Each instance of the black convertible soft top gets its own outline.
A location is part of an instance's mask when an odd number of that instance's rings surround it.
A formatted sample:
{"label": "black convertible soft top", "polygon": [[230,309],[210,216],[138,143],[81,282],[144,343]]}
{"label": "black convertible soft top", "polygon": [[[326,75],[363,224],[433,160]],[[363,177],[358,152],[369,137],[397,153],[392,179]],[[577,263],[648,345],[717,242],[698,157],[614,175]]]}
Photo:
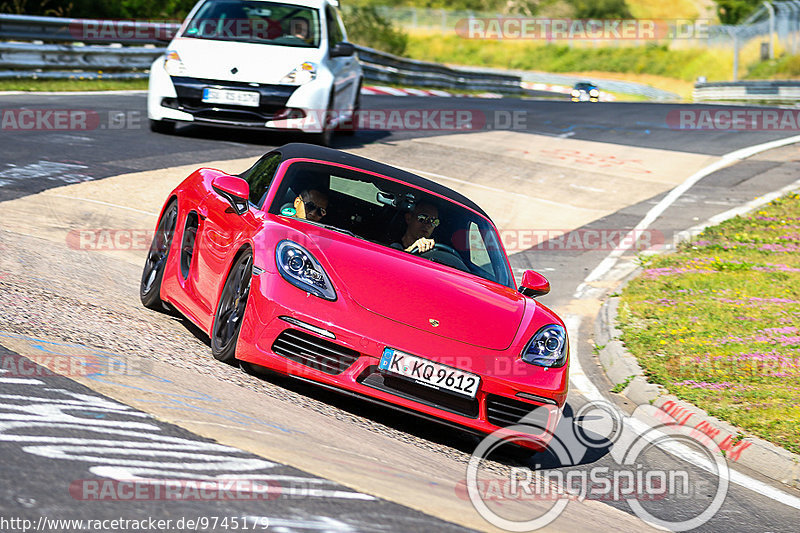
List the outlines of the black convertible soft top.
{"label": "black convertible soft top", "polygon": [[271,152],[279,152],[283,161],[296,158],[306,158],[313,159],[346,165],[397,179],[407,183],[430,191],[450,199],[474,210],[487,218],[490,218],[479,206],[461,194],[449,188],[430,180],[386,164],[338,150],[310,144],[300,143],[290,143],[277,148]]}

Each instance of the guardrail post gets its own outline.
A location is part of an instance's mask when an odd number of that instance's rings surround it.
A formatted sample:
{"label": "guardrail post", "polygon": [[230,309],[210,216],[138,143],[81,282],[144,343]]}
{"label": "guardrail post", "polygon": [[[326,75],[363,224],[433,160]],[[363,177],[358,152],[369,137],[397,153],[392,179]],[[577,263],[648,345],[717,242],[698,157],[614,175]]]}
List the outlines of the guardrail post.
{"label": "guardrail post", "polygon": [[774,51],[774,38],[773,38],[775,31],[775,12],[774,8],[770,2],[764,1],[763,3],[766,7],[769,13],[769,58],[773,60],[775,56]]}

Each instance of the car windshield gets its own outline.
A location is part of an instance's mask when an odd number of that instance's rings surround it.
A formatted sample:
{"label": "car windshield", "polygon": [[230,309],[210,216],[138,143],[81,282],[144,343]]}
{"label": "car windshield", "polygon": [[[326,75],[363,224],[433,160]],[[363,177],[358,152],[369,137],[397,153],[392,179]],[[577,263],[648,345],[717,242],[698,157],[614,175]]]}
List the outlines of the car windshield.
{"label": "car windshield", "polygon": [[579,83],[575,85],[575,89],[582,90],[590,90],[596,87],[592,84],[588,83]]}
{"label": "car windshield", "polygon": [[261,1],[221,0],[208,0],[202,5],[189,22],[182,36],[186,37],[216,40],[235,41],[299,47],[320,47],[320,28],[318,10],[302,6]]}
{"label": "car windshield", "polygon": [[515,289],[514,280],[496,230],[487,218],[457,203],[408,184],[379,177],[363,172],[321,163],[295,162],[289,166],[267,211],[271,214],[290,217],[298,216],[297,208],[306,210],[308,220],[374,243],[401,250],[407,247],[401,244],[410,226],[422,218],[425,226],[434,226],[430,237],[436,244],[435,248],[419,256]]}

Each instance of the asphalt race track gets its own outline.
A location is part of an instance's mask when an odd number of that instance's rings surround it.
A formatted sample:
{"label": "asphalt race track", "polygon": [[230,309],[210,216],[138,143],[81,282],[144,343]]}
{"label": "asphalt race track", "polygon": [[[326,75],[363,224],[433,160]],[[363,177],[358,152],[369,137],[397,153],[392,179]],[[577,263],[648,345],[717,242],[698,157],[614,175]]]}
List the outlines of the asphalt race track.
{"label": "asphalt race track", "polygon": [[[185,321],[141,309],[137,293],[145,249],[93,252],[67,245],[64,235],[81,228],[152,228],[165,193],[194,166],[214,161],[233,173],[271,148],[303,137],[187,126],[167,137],[147,130],[144,93],[74,95],[0,94],[0,110],[33,110],[41,129],[0,129],[0,441],[0,517],[31,521],[0,524],[1,531],[82,529],[40,521],[40,517],[97,520],[172,519],[166,530],[229,531],[266,525],[281,531],[428,531],[499,530],[474,511],[459,485],[478,439],[417,418],[283,378],[246,375],[213,359],[202,335]],[[474,198],[513,239],[508,249],[516,273],[530,267],[547,275],[554,290],[540,300],[577,327],[573,332],[575,372],[586,376],[621,421],[638,408],[621,395],[613,394],[589,343],[600,298],[577,297],[588,275],[606,258],[609,250],[554,247],[529,249],[528,232],[625,231],[637,224],[674,186],[733,151],[795,135],[795,131],[695,131],[676,128],[675,113],[716,109],[712,106],[634,103],[575,104],[552,100],[392,97],[364,96],[362,102],[372,129],[336,138],[334,146],[421,172]],[[728,460],[733,473],[725,492],[701,460],[676,448],[644,446],[634,470],[685,473],[693,490],[641,502],[647,512],[674,530],[714,506],[714,514],[697,531],[796,531],[800,518],[800,493]],[[800,148],[790,145],[767,151],[712,173],[690,188],[650,224],[664,241],[719,213],[798,181]],[[529,456],[512,451],[494,458],[495,478],[520,465],[588,474],[620,467],[620,450],[636,446],[640,433],[604,432],[603,414],[591,409],[596,393],[574,380],[553,453]],[[598,529],[641,531],[650,529],[623,499],[571,501],[561,517],[547,526],[555,530]],[[241,493],[207,499],[167,497],[168,479],[245,480]],[[52,112],[87,112],[91,128],[57,129]],[[165,492],[134,499],[120,495],[130,482],[145,477]],[[541,515],[553,502],[493,508],[517,519]],[[635,254],[627,253],[615,265],[620,278],[633,269]],[[63,362],[89,357],[94,363],[91,373]],[[471,127],[457,132],[443,115],[463,118]],[[404,127],[426,112],[428,129]]]}

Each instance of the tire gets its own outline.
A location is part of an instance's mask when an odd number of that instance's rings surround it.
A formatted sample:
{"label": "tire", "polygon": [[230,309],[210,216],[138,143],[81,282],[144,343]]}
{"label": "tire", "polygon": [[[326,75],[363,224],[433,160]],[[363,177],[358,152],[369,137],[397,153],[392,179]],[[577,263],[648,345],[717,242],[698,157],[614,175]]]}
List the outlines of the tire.
{"label": "tire", "polygon": [[175,122],[149,119],[149,124],[150,130],[155,133],[168,134],[174,133],[176,125]]}
{"label": "tire", "polygon": [[238,337],[247,303],[252,275],[252,269],[253,257],[251,251],[246,251],[234,261],[224,285],[222,291],[214,318],[210,337],[213,356],[220,361],[233,364],[235,360],[235,353]]}
{"label": "tire", "polygon": [[334,132],[334,128],[329,124],[328,117],[332,110],[333,105],[333,95],[331,95],[327,106],[327,110],[324,117],[323,132],[310,134],[310,141],[315,144],[325,147],[330,147],[333,139]]}
{"label": "tire", "polygon": [[143,305],[150,309],[162,311],[167,309],[160,297],[160,291],[165,267],[176,228],[178,211],[177,201],[173,200],[166,208],[158,224],[145,264],[140,285],[140,299]]}
{"label": "tire", "polygon": [[352,118],[345,122],[344,127],[340,129],[343,135],[352,136],[356,134],[358,126],[358,113],[360,112],[361,102],[361,95],[362,81],[359,81],[357,90],[353,106],[353,113]]}

